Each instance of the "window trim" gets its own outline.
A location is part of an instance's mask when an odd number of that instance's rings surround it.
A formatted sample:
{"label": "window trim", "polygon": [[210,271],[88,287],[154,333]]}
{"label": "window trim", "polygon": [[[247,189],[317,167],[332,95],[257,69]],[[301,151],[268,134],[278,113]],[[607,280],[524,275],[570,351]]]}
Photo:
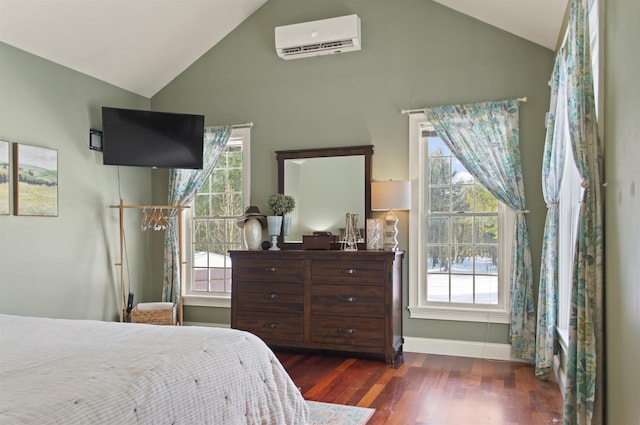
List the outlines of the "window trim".
{"label": "window trim", "polygon": [[409,289],[408,293],[409,301],[408,309],[410,318],[415,319],[427,319],[510,324],[510,300],[509,293],[512,264],[512,257],[509,253],[513,244],[513,233],[508,229],[513,229],[515,218],[515,214],[500,202],[498,217],[501,229],[507,229],[500,232],[499,253],[500,263],[499,280],[500,284],[499,301],[497,306],[485,307],[427,302],[422,283],[423,268],[421,259],[422,255],[422,249],[419,236],[424,232],[425,221],[422,217],[423,213],[421,207],[425,200],[424,190],[420,190],[420,182],[424,180],[422,163],[423,163],[425,144],[421,142],[421,126],[428,121],[425,113],[417,113],[409,115],[409,170],[411,185],[411,208],[409,212],[409,225],[412,230],[409,236]]}
{"label": "window trim", "polygon": [[[193,273],[192,260],[193,256],[191,251],[193,238],[192,232],[193,208],[188,208],[184,210],[183,221],[184,230],[183,234],[183,241],[185,264],[184,262],[185,271],[183,275],[184,279],[181,288],[183,305],[190,306],[229,308],[231,307],[231,293],[197,293],[189,291],[193,277]],[[243,203],[245,207],[250,204],[251,171],[250,162],[250,144],[251,127],[243,127],[233,128],[231,133],[228,139],[234,139],[241,138],[243,147]],[[188,285],[184,284],[186,282],[190,283]]]}

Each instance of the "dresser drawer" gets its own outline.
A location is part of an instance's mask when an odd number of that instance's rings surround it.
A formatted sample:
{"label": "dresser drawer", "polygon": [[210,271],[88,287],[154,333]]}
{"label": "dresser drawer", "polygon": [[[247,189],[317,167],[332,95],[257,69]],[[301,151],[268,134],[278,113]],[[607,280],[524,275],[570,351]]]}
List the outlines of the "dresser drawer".
{"label": "dresser drawer", "polygon": [[358,316],[374,316],[383,317],[385,313],[385,287],[380,285],[376,286],[372,285],[346,285],[313,284],[311,288],[311,308],[313,314],[345,315]]}
{"label": "dresser drawer", "polygon": [[253,259],[249,260],[245,260],[233,265],[236,270],[236,276],[241,280],[247,279],[265,281],[302,281],[304,278],[304,265],[302,261],[298,261],[271,259]]}
{"label": "dresser drawer", "polygon": [[354,346],[373,347],[377,347],[381,348],[384,346],[385,324],[385,318],[369,318],[319,315],[312,315],[311,337],[312,343],[337,344]]}
{"label": "dresser drawer", "polygon": [[303,295],[304,291],[303,283],[288,283],[245,281],[234,282],[234,285],[238,285],[238,291],[241,295],[237,301],[237,305],[240,310],[259,310],[272,311],[293,312],[302,313],[304,306],[304,299]]}
{"label": "dresser drawer", "polygon": [[385,263],[372,261],[313,261],[311,268],[312,280],[315,282],[325,282],[336,283],[347,282],[355,284],[384,284],[386,276],[384,275],[385,269]]}
{"label": "dresser drawer", "polygon": [[260,312],[239,310],[237,314],[237,320],[235,328],[248,331],[260,337],[269,343],[270,340],[289,341],[303,341],[303,314],[272,312]]}

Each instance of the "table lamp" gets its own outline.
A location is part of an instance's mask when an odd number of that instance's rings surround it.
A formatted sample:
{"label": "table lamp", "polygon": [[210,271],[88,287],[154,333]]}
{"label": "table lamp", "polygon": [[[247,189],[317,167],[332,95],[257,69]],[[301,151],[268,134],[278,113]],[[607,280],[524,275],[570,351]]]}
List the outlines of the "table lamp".
{"label": "table lamp", "polygon": [[385,181],[371,182],[371,188],[372,198],[371,202],[373,211],[387,211],[384,218],[384,236],[383,249],[386,251],[398,251],[397,232],[398,234],[397,226],[398,218],[393,210],[406,210],[410,209],[410,190],[411,186],[409,181],[396,181],[391,180]]}

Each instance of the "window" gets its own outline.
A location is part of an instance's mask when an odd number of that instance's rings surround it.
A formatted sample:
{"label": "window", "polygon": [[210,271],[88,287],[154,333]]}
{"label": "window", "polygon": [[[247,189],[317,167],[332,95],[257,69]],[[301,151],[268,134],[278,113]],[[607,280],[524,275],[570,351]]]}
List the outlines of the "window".
{"label": "window", "polygon": [[187,263],[185,281],[184,301],[186,305],[199,305],[229,307],[231,287],[231,261],[227,251],[243,248],[243,237],[241,229],[237,225],[237,218],[242,215],[249,198],[249,150],[250,128],[239,128],[232,131],[228,142],[209,177],[197,193],[191,207],[185,211],[185,242]]}
{"label": "window", "polygon": [[513,222],[513,214],[474,179],[437,134],[432,131],[424,114],[410,116],[411,181],[418,183],[413,185],[411,219],[412,233],[410,237],[410,274],[409,308],[413,318],[420,318],[508,323],[508,293],[511,262],[511,245]]}
{"label": "window", "polygon": [[[568,343],[568,331],[569,319],[570,295],[573,279],[573,266],[577,236],[579,213],[582,196],[581,178],[574,161],[568,134],[563,138],[565,145],[565,161],[559,199],[558,262],[558,332],[565,344]],[[569,132],[565,124],[562,131]]]}
{"label": "window", "polygon": [[[564,144],[565,152],[564,168],[560,170],[562,177],[559,200],[558,257],[558,307],[557,328],[561,344],[566,348],[568,344],[569,320],[571,300],[571,291],[573,284],[573,268],[581,202],[583,194],[582,179],[574,160],[569,131],[569,125],[567,113],[568,103],[566,92],[566,81],[562,79],[558,97],[558,106],[559,110],[556,114],[556,126],[554,138]],[[595,102],[597,116],[599,111],[600,51],[599,32],[600,24],[599,1],[590,1],[588,10],[591,63],[593,78]]]}

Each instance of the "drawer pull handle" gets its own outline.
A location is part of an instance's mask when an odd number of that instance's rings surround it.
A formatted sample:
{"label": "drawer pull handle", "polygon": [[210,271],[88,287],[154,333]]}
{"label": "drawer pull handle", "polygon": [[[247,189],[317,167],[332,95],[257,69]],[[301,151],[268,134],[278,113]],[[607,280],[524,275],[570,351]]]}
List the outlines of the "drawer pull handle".
{"label": "drawer pull handle", "polygon": [[276,299],[278,298],[278,294],[276,293],[272,293],[268,294],[264,294],[264,298],[271,299]]}
{"label": "drawer pull handle", "polygon": [[277,323],[273,322],[266,322],[268,323],[264,323],[263,326],[265,328],[271,329],[275,329],[277,327]]}
{"label": "drawer pull handle", "polygon": [[352,328],[338,328],[337,331],[337,333],[342,334],[351,334],[355,333],[356,330]]}
{"label": "drawer pull handle", "polygon": [[355,269],[340,269],[341,273],[346,274],[356,274],[357,272],[357,270]]}
{"label": "drawer pull handle", "polygon": [[358,299],[356,297],[352,297],[352,296],[347,297],[339,296],[339,300],[345,302],[354,302]]}
{"label": "drawer pull handle", "polygon": [[263,271],[268,272],[277,272],[277,268],[275,267],[265,267],[263,270]]}

